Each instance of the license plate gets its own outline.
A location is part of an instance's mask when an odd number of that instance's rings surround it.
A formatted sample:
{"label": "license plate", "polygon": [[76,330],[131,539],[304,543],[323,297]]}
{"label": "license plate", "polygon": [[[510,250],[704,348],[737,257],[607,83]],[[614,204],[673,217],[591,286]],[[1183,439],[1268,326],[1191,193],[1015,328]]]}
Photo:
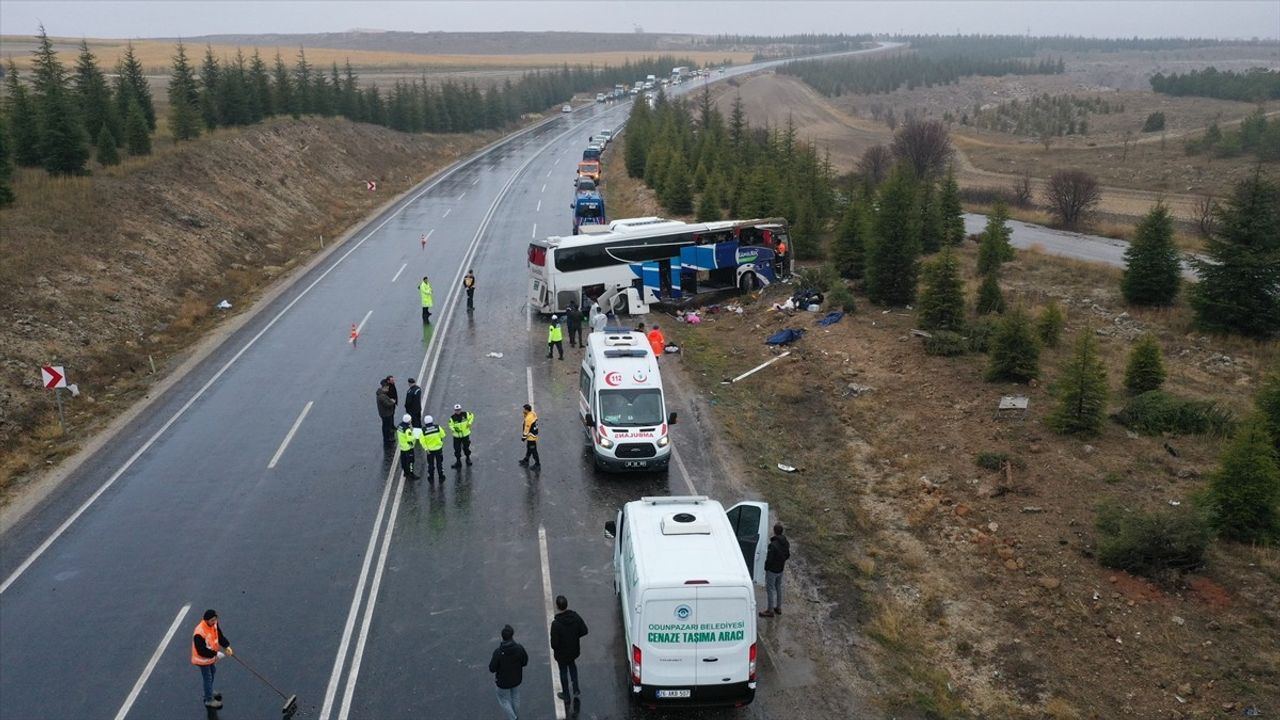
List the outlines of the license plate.
{"label": "license plate", "polygon": [[649,461],[642,460],[638,461],[625,461],[625,467],[647,467]]}
{"label": "license plate", "polygon": [[691,695],[691,690],[687,689],[671,689],[667,690],[656,690],[656,697],[661,698],[689,698]]}

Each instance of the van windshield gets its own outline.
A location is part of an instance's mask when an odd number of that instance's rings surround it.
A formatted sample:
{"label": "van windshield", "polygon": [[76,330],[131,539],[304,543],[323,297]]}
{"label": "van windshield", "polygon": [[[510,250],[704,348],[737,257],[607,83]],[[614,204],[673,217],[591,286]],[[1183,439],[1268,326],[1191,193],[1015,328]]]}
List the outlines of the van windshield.
{"label": "van windshield", "polygon": [[610,427],[634,427],[660,425],[663,421],[663,407],[661,391],[654,388],[629,390],[602,390],[599,394],[599,422]]}

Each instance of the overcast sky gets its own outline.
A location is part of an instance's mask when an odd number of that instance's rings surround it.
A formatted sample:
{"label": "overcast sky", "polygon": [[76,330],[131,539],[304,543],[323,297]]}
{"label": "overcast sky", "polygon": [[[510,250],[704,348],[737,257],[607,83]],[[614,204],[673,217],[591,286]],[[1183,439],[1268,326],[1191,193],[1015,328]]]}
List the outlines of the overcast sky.
{"label": "overcast sky", "polygon": [[637,24],[649,32],[776,34],[811,32],[1002,33],[1063,34],[1114,37],[1193,36],[1235,38],[1280,38],[1280,0],[1193,0],[1152,2],[1131,0],[976,2],[961,0],[925,2],[794,2],[782,0],[725,2],[674,0],[667,2],[542,2],[538,1],[420,2],[282,0],[251,2],[208,0],[110,2],[4,0],[0,16],[0,33],[30,35],[42,21],[50,35],[80,37],[165,37],[222,34],[337,32],[358,28],[415,31],[591,30],[605,32],[631,32]]}

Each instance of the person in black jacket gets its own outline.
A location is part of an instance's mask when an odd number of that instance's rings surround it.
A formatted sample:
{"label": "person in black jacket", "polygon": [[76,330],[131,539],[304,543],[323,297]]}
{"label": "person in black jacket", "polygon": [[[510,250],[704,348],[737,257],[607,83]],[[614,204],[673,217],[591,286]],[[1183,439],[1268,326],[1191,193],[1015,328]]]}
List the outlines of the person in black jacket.
{"label": "person in black jacket", "polygon": [[784,526],[780,523],[776,523],[773,528],[774,533],[769,542],[765,563],[767,603],[766,609],[757,613],[762,617],[773,617],[781,614],[782,582],[785,565],[790,556],[789,543],[784,534]]}
{"label": "person in black jacket", "polygon": [[575,302],[571,302],[566,313],[568,337],[571,347],[576,347],[582,344],[582,326],[583,320],[581,311],[577,306]]}
{"label": "person in black jacket", "polygon": [[581,654],[580,639],[588,634],[588,629],[582,618],[574,611],[568,609],[567,597],[560,595],[555,600],[557,611],[550,627],[550,644],[554,658],[558,666],[562,690],[559,694],[559,699],[568,699],[570,679],[572,683],[572,694],[576,699],[580,694],[578,671],[575,661]]}
{"label": "person in black jacket", "polygon": [[408,387],[405,397],[405,412],[411,416],[411,422],[413,427],[420,428],[422,425],[421,419],[422,407],[422,389],[417,383],[415,378],[410,377],[408,380]]}
{"label": "person in black jacket", "polygon": [[513,640],[514,630],[510,625],[505,625],[501,631],[502,642],[494,651],[489,664],[489,672],[494,673],[498,701],[508,720],[519,720],[519,686],[522,681],[522,670],[528,663],[528,656],[524,648]]}

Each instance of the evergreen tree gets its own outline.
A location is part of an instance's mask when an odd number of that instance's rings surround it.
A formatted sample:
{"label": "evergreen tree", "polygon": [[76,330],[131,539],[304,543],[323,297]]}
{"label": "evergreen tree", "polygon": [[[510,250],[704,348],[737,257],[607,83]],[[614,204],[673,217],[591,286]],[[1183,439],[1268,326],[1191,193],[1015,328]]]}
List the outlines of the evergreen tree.
{"label": "evergreen tree", "polygon": [[33,54],[33,99],[38,120],[38,147],[42,165],[51,175],[84,174],[90,152],[82,121],[68,85],[67,73],[57,55],[42,25],[37,36],[38,45]]}
{"label": "evergreen tree", "polygon": [[10,150],[11,144],[8,126],[4,115],[0,113],[0,207],[6,206],[13,203],[15,198],[11,185],[11,178],[13,170],[12,154]]}
{"label": "evergreen tree", "polygon": [[1276,366],[1265,378],[1255,400],[1255,404],[1265,421],[1274,443],[1276,449],[1280,452],[1280,365]]}
{"label": "evergreen tree", "polygon": [[304,49],[300,47],[293,73],[293,91],[296,98],[297,112],[307,114],[314,112],[313,83],[313,77],[314,73],[312,67],[306,59]]}
{"label": "evergreen tree", "polygon": [[874,230],[867,248],[866,263],[866,287],[870,301],[882,305],[906,305],[914,301],[917,287],[919,244],[919,212],[914,178],[909,168],[899,165],[880,189],[879,209],[874,221]]}
{"label": "evergreen tree", "polygon": [[119,125],[106,76],[98,66],[97,59],[90,50],[86,40],[81,40],[80,53],[75,70],[73,84],[76,98],[87,137],[98,138],[101,128],[107,127],[113,137],[119,134]]}
{"label": "evergreen tree", "polygon": [[1002,317],[992,337],[989,352],[989,361],[986,377],[987,381],[1003,381],[1026,382],[1038,376],[1039,347],[1028,315],[1018,306]]}
{"label": "evergreen tree", "polygon": [[200,103],[200,95],[194,70],[190,64],[183,43],[179,41],[172,59],[173,65],[168,90],[170,109],[167,123],[174,141],[182,141],[192,139],[200,134],[200,116],[198,110]]}
{"label": "evergreen tree", "polygon": [[965,306],[964,291],[959,262],[952,250],[948,246],[935,258],[926,264],[923,272],[924,288],[921,294],[919,305],[919,323],[925,330],[937,330],[960,331],[965,326]]}
{"label": "evergreen tree", "polygon": [[1209,504],[1212,509],[1214,524],[1222,537],[1241,542],[1267,544],[1280,540],[1280,475],[1275,448],[1264,419],[1255,413],[1241,425],[1220,458],[1218,470],[1211,476],[1209,488]]}
{"label": "evergreen tree", "polygon": [[763,164],[759,164],[752,170],[746,189],[743,211],[749,218],[765,218],[774,214],[773,202],[776,195],[772,174]]}
{"label": "evergreen tree", "polygon": [[200,73],[200,110],[202,119],[206,128],[212,130],[225,124],[221,112],[225,104],[223,98],[225,88],[222,77],[222,69],[219,61],[213,52],[211,45],[207,45]]}
{"label": "evergreen tree", "polygon": [[41,159],[37,110],[26,85],[21,82],[18,70],[11,56],[7,65],[5,79],[6,86],[5,101],[7,118],[10,128],[10,137],[13,143],[12,152],[15,163],[20,166],[35,167],[41,165]]}
{"label": "evergreen tree", "polygon": [[1156,204],[1138,224],[1134,239],[1125,253],[1126,266],[1121,281],[1121,291],[1128,303],[1138,305],[1167,305],[1172,304],[1178,292],[1181,279],[1181,265],[1178,251],[1173,242],[1173,219],[1162,201]]}
{"label": "evergreen tree", "polygon": [[819,236],[820,230],[815,211],[811,201],[806,199],[800,203],[799,208],[796,212],[796,221],[791,227],[790,242],[794,258],[798,260],[812,260],[822,258],[822,249]]}
{"label": "evergreen tree", "polygon": [[[744,108],[740,94],[735,96],[732,104],[728,130],[730,144],[733,150],[740,151],[746,143],[747,125]],[[734,159],[742,157],[736,151],[734,155]]]}
{"label": "evergreen tree", "polygon": [[833,261],[836,269],[841,277],[849,279],[862,279],[865,268],[865,243],[868,232],[867,228],[864,197],[860,193],[855,193],[846,209],[837,231],[833,249]]}
{"label": "evergreen tree", "polygon": [[1219,207],[1215,230],[1206,243],[1204,260],[1193,259],[1200,278],[1190,298],[1199,326],[1213,331],[1234,332],[1255,337],[1268,337],[1280,332],[1280,251],[1280,188],[1256,171],[1251,177],[1236,184],[1229,199]]}
{"label": "evergreen tree", "polygon": [[129,112],[126,118],[125,128],[127,149],[130,155],[135,156],[149,155],[151,151],[151,144],[150,135],[147,127],[145,115],[141,107],[135,101],[130,104]]}
{"label": "evergreen tree", "polygon": [[[277,51],[272,74],[272,105],[276,112],[282,114],[287,113],[296,119],[301,116],[293,89],[293,82],[280,54]],[[377,122],[373,118],[377,115],[370,114],[369,122]]]}
{"label": "evergreen tree", "polygon": [[939,200],[939,211],[941,216],[942,230],[941,240],[944,245],[959,246],[966,236],[963,215],[963,211],[957,182],[955,178],[953,167],[949,166],[948,171],[943,182]]}
{"label": "evergreen tree", "polygon": [[712,175],[707,181],[697,206],[695,217],[695,222],[710,222],[722,220],[721,206],[722,202],[720,196],[720,186],[716,175]]}
{"label": "evergreen tree", "polygon": [[921,229],[920,233],[922,254],[931,254],[937,252],[942,246],[945,232],[940,195],[935,189],[932,180],[924,180],[920,182]]}
{"label": "evergreen tree", "polygon": [[[276,115],[273,105],[270,77],[265,63],[261,56],[259,51],[255,48],[249,64],[249,84],[248,88],[251,113],[254,122],[258,122],[265,118]],[[336,74],[336,63],[334,69]]]}
{"label": "evergreen tree", "polygon": [[149,130],[154,130],[156,126],[156,115],[150,89],[142,64],[137,58],[130,41],[117,66],[116,92],[117,116],[122,119],[127,118],[130,101],[136,101],[144,115]]}
{"label": "evergreen tree", "polygon": [[675,155],[668,160],[662,190],[662,203],[669,212],[676,215],[688,215],[693,209],[689,175],[683,156]]}
{"label": "evergreen tree", "polygon": [[1007,210],[1002,202],[997,204],[989,216],[979,244],[977,271],[980,275],[986,275],[998,271],[1001,265],[1015,256],[1010,240],[1012,231],[1007,225]]}
{"label": "evergreen tree", "polygon": [[999,272],[991,272],[985,274],[979,287],[975,307],[976,312],[980,315],[996,314],[1003,313],[1005,309],[1005,302],[999,282]]}
{"label": "evergreen tree", "polygon": [[117,142],[106,125],[104,125],[100,128],[96,143],[96,154],[98,163],[104,166],[111,166],[118,165],[121,160],[119,155]]}
{"label": "evergreen tree", "polygon": [[1154,337],[1148,333],[1139,339],[1130,353],[1124,377],[1124,384],[1127,391],[1135,396],[1149,391],[1159,389],[1166,377],[1166,373],[1160,348]]}
{"label": "evergreen tree", "polygon": [[1061,308],[1056,301],[1051,300],[1042,310],[1037,321],[1037,333],[1041,344],[1045,347],[1058,347],[1062,330],[1065,324],[1065,317]]}
{"label": "evergreen tree", "polygon": [[1105,367],[1100,359],[1098,345],[1091,332],[1085,330],[1078,336],[1071,358],[1066,364],[1052,390],[1059,403],[1049,419],[1049,425],[1059,433],[1090,437],[1098,435],[1101,431],[1105,417],[1107,398],[1107,381]]}

